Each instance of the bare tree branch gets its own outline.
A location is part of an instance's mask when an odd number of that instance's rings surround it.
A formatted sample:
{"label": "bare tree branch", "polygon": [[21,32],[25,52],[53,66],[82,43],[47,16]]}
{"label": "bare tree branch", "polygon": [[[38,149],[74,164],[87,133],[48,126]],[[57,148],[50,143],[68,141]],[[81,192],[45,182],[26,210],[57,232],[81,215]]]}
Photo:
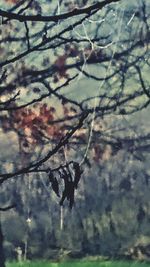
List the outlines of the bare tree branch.
{"label": "bare tree branch", "polygon": [[0,16],[7,18],[11,20],[13,19],[21,22],[28,21],[35,21],[48,22],[52,21],[53,22],[57,22],[60,20],[64,20],[70,18],[71,18],[74,16],[76,16],[84,14],[89,14],[89,16],[91,12],[96,10],[97,11],[101,9],[105,6],[111,3],[119,2],[121,0],[107,0],[105,1],[99,2],[88,7],[82,8],[80,9],[76,8],[73,10],[69,12],[58,15],[50,16],[32,15],[22,15],[0,10]]}

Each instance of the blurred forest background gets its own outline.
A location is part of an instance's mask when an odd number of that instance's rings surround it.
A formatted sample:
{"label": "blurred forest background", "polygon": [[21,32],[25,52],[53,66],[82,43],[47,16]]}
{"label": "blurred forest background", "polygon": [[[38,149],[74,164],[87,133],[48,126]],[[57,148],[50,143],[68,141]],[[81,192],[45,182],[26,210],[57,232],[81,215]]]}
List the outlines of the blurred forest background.
{"label": "blurred forest background", "polygon": [[[149,197],[150,179],[149,158],[148,153],[142,153],[142,160],[133,156],[128,150],[130,147],[130,140],[126,140],[127,144],[122,147],[117,147],[117,151],[112,151],[112,147],[107,145],[103,153],[99,152],[98,158],[95,161],[95,152],[91,151],[89,160],[86,167],[75,198],[75,205],[71,211],[66,204],[62,209],[55,194],[51,190],[48,179],[43,179],[42,175],[36,175],[31,178],[27,175],[23,178],[6,182],[1,190],[1,203],[7,203],[8,199],[12,202],[17,202],[17,208],[6,213],[2,213],[1,217],[5,238],[5,247],[8,258],[13,258],[17,255],[16,250],[19,246],[24,253],[28,254],[24,256],[28,258],[47,258],[56,259],[61,256],[80,257],[91,255],[101,255],[113,257],[121,257],[145,259],[149,258],[150,238],[150,206]],[[137,119],[133,117],[132,121],[125,122],[125,125],[120,122],[119,129],[129,127],[129,134],[135,134],[135,130],[142,126],[144,132],[148,130],[147,124],[146,113],[143,111],[143,116]],[[117,127],[116,122],[111,118],[111,131]],[[76,151],[76,158],[80,157],[79,151]],[[121,137],[124,138],[123,132]],[[101,143],[97,145],[101,147]]]}
{"label": "blurred forest background", "polygon": [[[34,21],[20,25],[20,21],[14,21],[4,16],[1,26],[0,51],[1,82],[0,87],[0,166],[1,174],[0,201],[1,207],[15,203],[15,208],[1,213],[1,221],[4,237],[4,245],[6,258],[11,260],[21,256],[24,260],[42,258],[46,259],[77,258],[99,255],[105,257],[135,259],[150,259],[150,137],[149,103],[150,99],[149,74],[150,4],[148,0],[129,1],[121,0],[114,4],[107,5],[96,14],[79,24],[79,28],[74,28],[73,32],[55,39],[50,48],[47,40],[72,23],[76,23],[78,17],[73,17],[62,23],[58,21],[56,27],[50,22],[41,22],[40,26]],[[75,202],[71,210],[68,206],[68,202],[64,201],[63,206],[59,205],[60,198],[54,193],[47,169],[40,172],[37,167],[35,172],[23,172],[18,175],[13,175],[7,180],[4,176],[39,160],[53,148],[67,131],[72,130],[80,114],[86,109],[91,116],[64,146],[46,162],[43,168],[55,168],[54,173],[58,178],[57,167],[72,161],[81,163],[83,173],[75,194]],[[20,14],[42,14],[47,15],[51,9],[54,15],[72,10],[76,7],[83,8],[98,1],[61,1],[35,0],[31,1],[3,0],[0,4],[0,10],[6,10]],[[25,7],[28,1],[29,7]]]}

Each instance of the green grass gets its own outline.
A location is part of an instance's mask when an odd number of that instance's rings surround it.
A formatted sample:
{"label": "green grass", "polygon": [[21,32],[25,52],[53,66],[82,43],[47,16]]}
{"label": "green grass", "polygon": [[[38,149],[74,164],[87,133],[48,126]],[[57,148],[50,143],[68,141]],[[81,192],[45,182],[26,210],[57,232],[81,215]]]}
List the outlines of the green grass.
{"label": "green grass", "polygon": [[119,261],[115,261],[95,262],[69,262],[55,263],[51,263],[38,261],[36,262],[29,262],[20,264],[18,263],[7,263],[7,267],[149,267],[150,265],[149,263],[131,262]]}

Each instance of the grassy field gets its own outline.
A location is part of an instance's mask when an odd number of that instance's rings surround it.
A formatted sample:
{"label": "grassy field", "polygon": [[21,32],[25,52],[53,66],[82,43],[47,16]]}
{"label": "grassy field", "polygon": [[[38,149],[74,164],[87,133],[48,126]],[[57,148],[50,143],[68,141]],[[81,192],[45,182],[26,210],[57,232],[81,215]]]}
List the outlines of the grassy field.
{"label": "grassy field", "polygon": [[131,262],[115,261],[95,262],[71,262],[53,263],[44,262],[36,261],[38,262],[34,262],[20,263],[22,264],[16,263],[7,263],[7,267],[149,267],[150,265],[150,263]]}

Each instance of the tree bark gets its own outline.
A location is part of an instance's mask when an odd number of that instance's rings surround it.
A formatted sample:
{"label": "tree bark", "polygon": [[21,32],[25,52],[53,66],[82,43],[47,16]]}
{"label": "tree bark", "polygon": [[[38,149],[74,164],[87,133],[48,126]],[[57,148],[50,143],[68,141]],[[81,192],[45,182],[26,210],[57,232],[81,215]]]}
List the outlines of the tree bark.
{"label": "tree bark", "polygon": [[1,223],[0,224],[0,267],[6,267],[5,262],[4,250],[3,245],[3,236],[2,232]]}

